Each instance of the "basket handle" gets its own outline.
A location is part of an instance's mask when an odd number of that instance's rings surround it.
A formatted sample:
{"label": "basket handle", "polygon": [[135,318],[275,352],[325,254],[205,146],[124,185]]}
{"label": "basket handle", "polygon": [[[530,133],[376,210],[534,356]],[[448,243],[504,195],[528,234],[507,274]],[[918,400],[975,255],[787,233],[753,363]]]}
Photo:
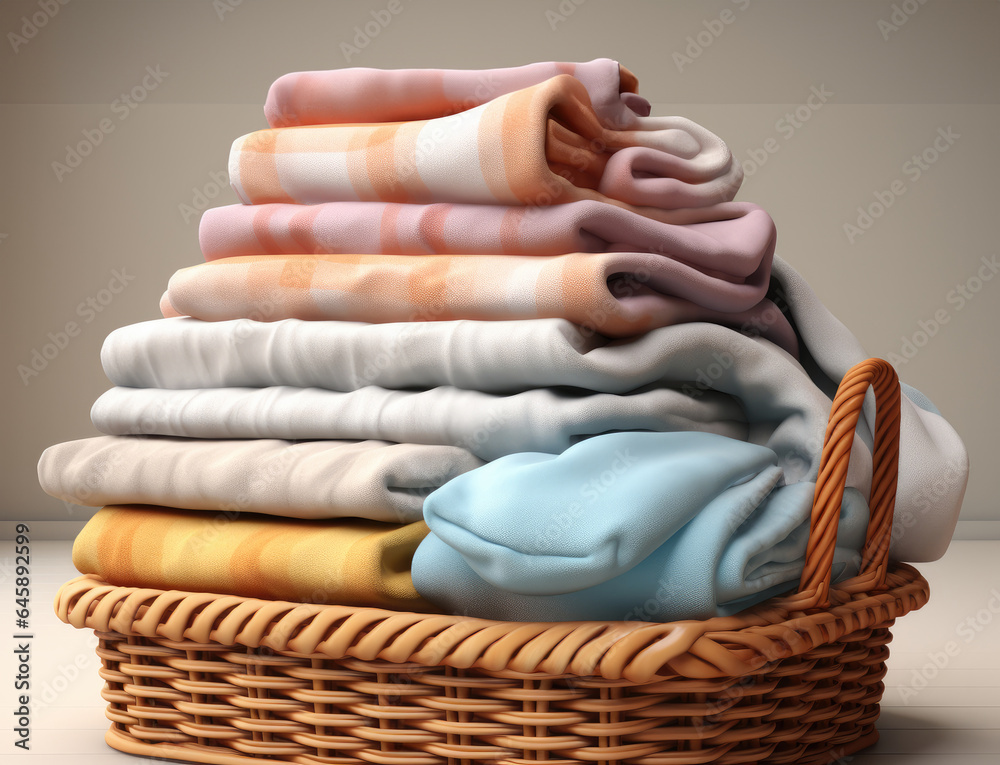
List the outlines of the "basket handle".
{"label": "basket handle", "polygon": [[900,420],[900,388],[896,371],[883,359],[871,358],[852,367],[842,379],[833,402],[826,432],[812,508],[810,533],[799,590],[802,610],[828,607],[831,573],[842,501],[855,429],[868,388],[873,386],[876,403],[872,486],[869,502],[870,514],[859,574],[871,574],[873,578],[872,590],[884,589],[897,487]]}

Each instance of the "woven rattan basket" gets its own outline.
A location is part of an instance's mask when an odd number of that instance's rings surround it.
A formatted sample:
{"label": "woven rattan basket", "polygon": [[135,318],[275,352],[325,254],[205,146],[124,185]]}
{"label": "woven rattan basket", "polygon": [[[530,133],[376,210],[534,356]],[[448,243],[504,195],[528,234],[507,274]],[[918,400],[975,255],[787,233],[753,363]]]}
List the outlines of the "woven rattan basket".
{"label": "woven rattan basket", "polygon": [[[111,747],[135,754],[208,763],[286,762],[415,765],[494,763],[632,763],[652,765],[699,763],[832,763],[874,742],[893,620],[927,602],[928,585],[912,566],[886,564],[898,467],[899,385],[891,365],[873,358],[853,368],[842,381],[831,412],[813,506],[811,533],[800,590],[731,617],[667,623],[611,622],[506,623],[466,617],[260,600],[226,595],[118,587],[84,576],[62,586],[55,607],[63,622],[97,631]],[[877,407],[871,516],[859,575],[830,588],[830,572],[850,445],[867,387],[874,387]]]}

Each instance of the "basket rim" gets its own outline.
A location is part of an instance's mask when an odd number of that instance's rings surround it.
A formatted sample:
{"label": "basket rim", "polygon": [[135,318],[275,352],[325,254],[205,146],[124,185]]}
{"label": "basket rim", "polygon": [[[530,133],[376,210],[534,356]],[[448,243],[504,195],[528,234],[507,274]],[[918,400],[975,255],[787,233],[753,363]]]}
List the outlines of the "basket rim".
{"label": "basket rim", "polygon": [[[916,569],[905,563],[892,563],[887,571],[871,571],[841,582],[829,590],[830,607],[801,609],[802,595],[778,596],[733,616],[671,622],[506,622],[452,614],[400,612],[376,608],[266,600],[226,594],[115,586],[89,573],[66,582],[58,591],[54,604],[58,619],[77,628],[189,644],[238,646],[300,657],[360,660],[558,676],[592,677],[641,684],[676,678],[720,678],[757,674],[780,661],[860,633],[890,626],[896,618],[924,606],[929,596],[929,585]],[[885,586],[876,583],[884,575]]]}

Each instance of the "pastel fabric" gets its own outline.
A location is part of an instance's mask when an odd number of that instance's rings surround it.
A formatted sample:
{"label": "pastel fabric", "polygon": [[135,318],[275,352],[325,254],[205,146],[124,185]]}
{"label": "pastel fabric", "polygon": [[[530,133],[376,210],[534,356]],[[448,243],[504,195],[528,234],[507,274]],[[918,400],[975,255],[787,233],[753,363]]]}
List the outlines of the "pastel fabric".
{"label": "pastel fabric", "polygon": [[768,286],[767,269],[757,268],[743,278],[729,277],[651,253],[576,253],[557,256],[431,255],[420,257],[381,255],[302,255],[230,257],[182,269],[172,275],[160,306],[164,317],[185,315],[209,321],[245,318],[271,321],[288,318],[374,322],[564,318],[608,336],[623,337],[682,322],[712,321],[738,328],[744,325],[759,326],[762,333],[794,355],[798,350],[793,329],[778,309],[765,296]]}
{"label": "pastel fabric", "polygon": [[758,270],[768,274],[775,244],[775,226],[769,215],[758,206],[744,202],[728,202],[703,208],[687,208],[666,213],[656,219],[598,201],[587,200],[543,207],[435,203],[424,205],[377,202],[335,202],[312,205],[275,204],[222,206],[204,211],[198,235],[205,260],[242,256],[289,254],[345,254],[366,253],[400,255],[452,254],[556,255],[577,252],[653,252],[704,270],[716,271],[730,278],[747,280]]}
{"label": "pastel fabric", "polygon": [[[955,529],[968,481],[969,460],[966,448],[956,431],[924,394],[902,383],[900,438],[900,471],[890,552],[895,559],[916,562],[937,560],[945,553]],[[824,306],[808,283],[787,262],[775,257],[772,280],[780,285],[780,301],[787,306],[805,352],[800,361],[816,384],[832,398],[840,381],[851,367],[870,356],[849,329]],[[858,427],[868,446],[872,444],[875,420],[875,397],[869,390]]]}
{"label": "pastel fabric", "polygon": [[[624,394],[650,384],[673,385],[694,396],[712,387],[738,396],[740,380],[753,381],[773,364],[782,375],[792,370],[793,385],[777,387],[773,393],[776,401],[810,380],[800,366],[773,345],[710,323],[690,323],[660,328],[628,338],[612,339],[562,319],[506,321],[454,321],[369,324],[360,322],[284,320],[265,322],[246,319],[212,322],[183,317],[147,321],[118,328],[108,335],[100,352],[104,371],[113,384],[133,388],[313,387],[347,392],[369,385],[390,389],[423,389],[446,386],[491,393],[514,393],[536,388],[564,386],[594,391]],[[767,374],[758,381],[761,386],[778,379]]]}
{"label": "pastel fabric", "polygon": [[633,73],[615,61],[605,58],[583,63],[542,62],[516,67],[476,70],[424,69],[381,70],[370,68],[356,68],[288,73],[278,78],[269,89],[264,109],[270,127],[368,122],[398,122],[442,117],[480,105],[498,96],[538,84],[558,75],[571,75],[584,86],[595,111],[608,124],[625,124],[650,112],[650,104],[636,93],[638,82]]}
{"label": "pastel fabric", "polygon": [[439,444],[461,446],[483,461],[526,450],[559,453],[578,440],[615,429],[670,430],[700,430],[746,440],[750,430],[737,400],[709,391],[696,399],[676,390],[659,387],[624,395],[553,389],[534,389],[507,396],[443,387],[420,391],[388,390],[369,385],[352,392],[336,392],[313,388],[274,387],[259,389],[235,388],[170,390],[115,387],[95,401],[90,417],[98,430],[110,435],[153,434],[205,439],[275,438],[292,440],[345,439],[373,439],[412,444]]}
{"label": "pastel fabric", "polygon": [[[507,322],[451,322],[374,325],[334,322],[201,322],[191,319],[164,319],[122,328],[108,336],[102,354],[106,374],[118,385],[94,405],[95,424],[102,429],[181,428],[172,412],[193,422],[197,410],[209,413],[215,404],[192,405],[206,396],[219,401],[221,415],[238,399],[247,407],[240,416],[247,420],[296,400],[322,413],[342,401],[369,401],[372,424],[361,424],[360,405],[340,426],[393,428],[391,440],[463,439],[480,432],[479,456],[490,458],[517,450],[559,452],[582,435],[625,426],[605,415],[631,417],[631,424],[661,431],[667,427],[665,417],[671,410],[708,427],[725,428],[726,434],[770,445],[793,480],[817,473],[820,448],[831,403],[793,359],[765,340],[751,338],[710,323],[694,323],[659,329],[638,337],[614,341],[562,320]],[[633,419],[641,410],[653,414],[658,401],[663,405],[658,421]],[[122,401],[132,408],[128,417],[113,417]],[[345,393],[322,397],[321,389]],[[862,454],[857,465],[871,461]],[[437,426],[431,411],[440,412]]]}
{"label": "pastel fabric", "polygon": [[381,607],[417,611],[433,610],[433,606],[415,592],[410,573],[412,555],[429,530],[423,521],[402,525],[355,519],[328,521],[293,520],[247,514],[236,516],[144,506],[105,506],[91,519],[77,537],[73,547],[73,563],[82,574],[94,574],[112,585],[229,594],[254,598]]}
{"label": "pastel fabric", "polygon": [[509,94],[451,116],[404,122],[276,128],[258,131],[235,140],[229,158],[230,183],[243,204],[286,203],[310,204],[335,201],[436,202],[518,205],[546,205],[593,199],[637,210],[701,207],[732,200],[742,182],[743,170],[720,137],[684,117],[647,117],[619,129],[608,127],[595,112],[583,83],[569,75],[560,75]]}
{"label": "pastel fabric", "polygon": [[705,433],[633,433],[603,434],[574,445],[558,455],[525,452],[503,457],[452,481],[427,497],[424,520],[436,535],[460,553],[480,577],[493,585],[522,594],[560,594],[593,586],[626,571],[646,558],[712,501],[734,504],[746,501],[748,482],[766,471],[762,486],[754,486],[762,499],[783,479],[774,453],[768,448]]}
{"label": "pastel fabric", "polygon": [[[661,328],[638,337],[611,340],[588,329],[558,320],[491,322],[422,322],[376,325],[329,322],[198,322],[188,319],[149,322],[118,330],[109,337],[102,355],[107,375],[119,386],[197,388],[281,385],[351,390],[368,384],[385,388],[429,388],[442,385],[499,393],[562,385],[621,394],[649,384],[671,384],[690,393],[716,389],[743,402],[770,401],[779,411],[749,408],[763,422],[780,423],[771,442],[766,435],[750,439],[776,450],[785,470],[791,470],[787,455],[799,453],[803,442],[810,467],[820,450],[829,406],[839,381],[850,367],[870,356],[845,325],[830,313],[798,273],[777,255],[772,268],[772,295],[793,320],[803,357],[797,364],[764,340],[754,341],[722,327],[698,323]],[[929,561],[943,556],[956,525],[968,478],[968,452],[954,429],[923,394],[905,385],[901,408],[901,454],[898,502],[891,552],[896,560]],[[798,437],[784,435],[802,419],[800,403],[790,404],[789,396],[820,396],[821,403],[806,404],[809,425]],[[870,451],[875,413],[873,400],[866,403],[859,425],[859,436]],[[773,351],[767,354],[748,353],[755,343]],[[850,485],[864,489],[859,478]]]}
{"label": "pastel fabric", "polygon": [[[638,620],[661,621],[729,615],[796,586],[803,567],[815,483],[784,484],[773,453],[766,448],[701,433],[621,433],[598,436],[557,455],[521,454],[499,459],[453,480],[427,498],[425,515],[432,530],[413,558],[413,579],[418,591],[441,608],[487,618],[510,620]],[[832,569],[835,579],[855,574],[868,520],[866,498],[854,488],[845,490]],[[620,478],[609,491],[599,491],[601,474],[619,469]]]}
{"label": "pastel fabric", "polygon": [[49,446],[37,463],[40,487],[54,497],[80,505],[146,504],[205,511],[246,512],[309,519],[355,517],[393,523],[404,523],[422,519],[423,498],[452,478],[484,463],[466,450],[453,446],[391,443],[380,441],[319,441],[295,442],[271,439],[205,440],[159,437],[100,436]]}

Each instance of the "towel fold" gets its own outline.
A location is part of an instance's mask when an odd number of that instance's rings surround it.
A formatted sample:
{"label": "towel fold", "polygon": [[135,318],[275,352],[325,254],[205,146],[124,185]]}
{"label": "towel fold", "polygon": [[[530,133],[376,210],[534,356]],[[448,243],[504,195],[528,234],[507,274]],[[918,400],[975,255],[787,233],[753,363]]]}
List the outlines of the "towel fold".
{"label": "towel fold", "polygon": [[163,437],[100,436],[49,446],[37,463],[40,486],[52,496],[80,505],[146,504],[205,511],[246,512],[310,519],[353,517],[400,524],[421,519],[424,497],[453,477],[484,464],[464,449],[449,446],[362,441],[311,441],[298,443],[273,439],[205,440]]}
{"label": "towel fold", "polygon": [[[627,393],[651,384],[671,385],[695,396],[710,388],[763,402],[806,401],[829,407],[829,399],[816,390],[802,367],[773,344],[711,323],[694,322],[655,329],[637,336],[614,340],[563,319],[373,323],[288,319],[265,323],[246,319],[209,322],[184,316],[142,322],[115,329],[105,340],[101,354],[104,372],[115,385],[135,388],[314,387],[348,392],[369,385],[392,389],[423,389],[446,386],[493,393],[514,393],[536,388],[563,386],[601,392]],[[775,411],[772,419],[786,416]]]}
{"label": "towel fold", "polygon": [[[777,255],[773,261],[771,293],[792,319],[803,354],[799,365],[762,339],[749,338],[715,325],[694,323],[661,328],[637,337],[612,341],[588,328],[557,320],[490,322],[422,322],[374,325],[331,322],[230,322],[214,324],[185,319],[143,323],[115,331],[108,339],[102,356],[108,376],[119,386],[198,388],[283,385],[351,390],[368,384],[389,388],[426,388],[443,385],[501,393],[546,386],[572,386],[607,392],[626,392],[657,381],[694,393],[715,389],[739,398],[752,420],[768,422],[766,410],[752,402],[772,402],[780,410],[770,415],[771,426],[756,425],[765,434],[749,438],[778,452],[782,467],[798,480],[805,470],[789,466],[794,459],[811,469],[822,443],[822,431],[837,384],[850,367],[870,356],[846,326],[830,313],[798,273]],[[968,478],[968,453],[956,431],[921,393],[903,384],[900,475],[891,554],[894,559],[916,562],[935,560],[944,555],[956,525]],[[875,417],[873,400],[866,404],[857,430],[870,450]],[[812,413],[804,418],[799,407],[818,394],[823,404],[805,404]],[[754,343],[771,349],[772,354],[746,354]],[[797,436],[788,435],[801,423],[808,423]],[[864,487],[862,478],[849,485]]]}
{"label": "towel fold", "polygon": [[[666,621],[729,615],[796,586],[803,569],[815,483],[781,484],[781,472],[766,449],[714,436],[691,433],[646,434],[632,433],[597,436],[554,458],[547,455],[513,455],[458,477],[427,498],[426,511],[431,531],[413,557],[413,580],[418,592],[442,608],[480,617],[511,620],[633,620]],[[869,514],[864,495],[849,487],[844,494],[832,569],[834,580],[856,574]]]}
{"label": "towel fold", "polygon": [[515,67],[478,70],[412,69],[386,70],[359,68],[288,73],[278,78],[269,89],[264,109],[270,127],[322,124],[408,121],[441,117],[477,106],[499,96],[537,84],[561,74],[573,76],[584,86],[595,109],[605,122],[612,124],[624,122],[629,115],[646,116],[650,110],[650,104],[636,93],[638,82],[633,72],[607,58],[583,63],[541,62]]}
{"label": "towel fold", "polygon": [[[425,521],[437,537],[459,552],[479,576],[496,587],[527,595],[561,594],[594,586],[625,572],[640,563],[710,504],[757,507],[783,478],[775,453],[767,448],[711,434],[630,432],[599,435],[574,445],[559,455],[524,452],[501,458],[457,477],[429,495],[425,503]],[[801,508],[800,522],[808,517],[808,506]],[[733,529],[713,529],[713,537]],[[762,475],[762,485],[752,479]]]}
{"label": "towel fold", "polygon": [[255,598],[367,606],[424,611],[435,609],[415,592],[410,573],[412,555],[428,530],[422,521],[401,525],[354,519],[331,521],[286,520],[267,516],[212,514],[146,506],[105,506],[91,519],[77,537],[73,547],[73,563],[82,574],[95,574],[113,585],[231,594]]}
{"label": "towel fold", "polygon": [[[966,447],[957,433],[925,395],[902,383],[900,435],[900,477],[897,492],[891,552],[895,560],[917,562],[938,560],[945,553],[955,529],[968,481],[969,459]],[[815,292],[787,262],[776,256],[773,263],[772,280],[781,286],[782,303],[787,306],[804,352],[800,360],[818,387],[832,398],[840,381],[850,368],[870,356],[849,329],[822,304]],[[868,392],[858,428],[870,446],[875,422],[874,393]]]}
{"label": "towel fold", "polygon": [[711,321],[765,335],[794,355],[798,347],[791,326],[775,305],[764,297],[768,287],[768,269],[760,267],[745,279],[707,271],[651,253],[576,253],[567,255],[530,257],[475,255],[459,256],[321,255],[253,256],[221,259],[182,269],[173,274],[160,306],[164,316],[186,315],[209,321],[246,318],[270,321],[287,318],[376,322],[564,318],[605,335],[623,337],[682,322]]}
{"label": "towel fold", "polygon": [[91,414],[94,425],[108,435],[154,434],[195,438],[273,438],[295,440],[328,439],[373,439],[412,444],[434,444],[460,446],[484,461],[522,451],[560,452],[578,440],[612,430],[694,430],[717,433],[745,440],[749,429],[742,409],[735,399],[709,390],[696,398],[674,389],[656,387],[625,395],[587,393],[571,389],[534,389],[506,397],[444,386],[424,391],[395,391],[369,386],[347,393],[308,388],[275,387],[260,389],[233,388],[173,390],[116,387],[106,392],[94,403]]}
{"label": "towel fold", "polygon": [[[626,411],[659,389],[670,390],[671,401],[712,403],[699,419],[738,417],[748,423],[748,437],[777,451],[783,468],[795,481],[817,473],[820,450],[831,403],[796,361],[766,340],[750,338],[713,324],[693,323],[662,328],[627,340],[609,340],[563,320],[409,323],[373,325],[343,322],[207,322],[184,318],[158,320],[120,328],[107,337],[102,353],[105,372],[120,388],[105,394],[113,401],[148,402],[129,419],[110,420],[115,403],[95,407],[98,427],[124,428],[126,432],[144,432],[140,419],[160,405],[162,419],[185,406],[168,391],[142,393],[139,389],[193,389],[186,402],[214,395],[233,401],[231,395],[211,394],[212,389],[261,388],[257,395],[245,390],[237,395],[257,412],[277,403],[273,388],[287,385],[280,397],[291,402],[297,389],[319,388],[347,392],[372,387],[362,399],[393,414],[393,430],[382,430],[384,439],[453,438],[463,431],[434,426],[415,402],[437,402],[442,419],[472,430],[521,428],[520,415],[528,416],[527,425],[541,433],[541,425],[531,425],[550,403],[561,413],[553,423],[562,429],[574,417]],[[325,411],[316,393],[302,393],[299,398]],[[404,418],[422,423],[420,432],[400,428]],[[624,423],[600,417],[601,427],[621,429]],[[476,393],[464,397],[447,391],[457,388]],[[520,440],[525,445],[546,443],[533,437]],[[851,468],[870,462],[870,457],[860,457]],[[865,480],[860,472],[853,476],[861,487]],[[620,400],[608,394],[637,394]],[[483,418],[490,410],[497,413],[493,421]],[[524,408],[528,401],[549,402]],[[384,389],[404,391],[393,396]],[[356,412],[350,422],[362,422]],[[606,394],[597,399],[586,392]]]}
{"label": "towel fold", "polygon": [[569,75],[558,75],[538,84],[510,93],[454,115],[427,120],[373,124],[327,125],[266,129],[236,139],[229,157],[229,180],[239,199],[247,205],[276,202],[309,204],[335,201],[448,202],[537,206],[592,199],[640,210],[700,207],[732,200],[742,182],[743,170],[721,138],[684,117],[641,118],[619,129],[605,125],[594,109],[583,83]]}
{"label": "towel fold", "polygon": [[448,254],[556,255],[577,252],[632,251],[657,253],[703,271],[716,272],[732,279],[746,279],[759,270],[769,270],[775,243],[775,227],[769,215],[754,204],[732,201],[704,208],[688,208],[667,213],[658,220],[601,202],[587,200],[545,207],[523,207],[438,203],[423,205],[376,202],[335,202],[312,205],[273,204],[224,206],[206,210],[200,221],[199,240],[206,260],[238,256],[281,254],[341,254],[362,253],[399,255]]}

